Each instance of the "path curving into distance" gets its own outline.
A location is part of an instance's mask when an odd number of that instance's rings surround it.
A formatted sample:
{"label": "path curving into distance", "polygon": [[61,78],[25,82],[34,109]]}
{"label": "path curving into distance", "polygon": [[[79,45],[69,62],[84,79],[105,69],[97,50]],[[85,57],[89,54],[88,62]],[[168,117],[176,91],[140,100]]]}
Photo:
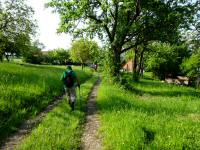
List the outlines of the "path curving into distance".
{"label": "path curving into distance", "polygon": [[101,79],[100,76],[97,82],[94,86],[89,96],[88,102],[87,105],[86,122],[86,123],[82,139],[82,144],[81,149],[86,150],[101,150],[101,140],[99,136],[98,138],[97,132],[100,126],[100,123],[97,112],[96,100],[97,96],[97,90],[101,82]]}

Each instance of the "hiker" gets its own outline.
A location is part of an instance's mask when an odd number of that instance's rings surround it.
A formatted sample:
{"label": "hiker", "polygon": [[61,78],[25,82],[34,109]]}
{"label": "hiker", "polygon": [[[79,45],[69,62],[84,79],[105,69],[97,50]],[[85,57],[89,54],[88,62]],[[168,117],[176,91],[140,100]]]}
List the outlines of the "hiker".
{"label": "hiker", "polygon": [[98,66],[97,62],[94,66],[94,70],[97,71],[98,67]]}
{"label": "hiker", "polygon": [[98,67],[98,64],[96,62],[94,65],[93,63],[90,67],[95,71],[97,71]]}
{"label": "hiker", "polygon": [[63,80],[65,92],[67,93],[68,101],[70,106],[72,110],[74,110],[76,99],[76,87],[79,87],[80,90],[80,82],[75,72],[73,71],[71,66],[67,66],[67,68],[65,72],[63,74],[61,78],[62,82]]}

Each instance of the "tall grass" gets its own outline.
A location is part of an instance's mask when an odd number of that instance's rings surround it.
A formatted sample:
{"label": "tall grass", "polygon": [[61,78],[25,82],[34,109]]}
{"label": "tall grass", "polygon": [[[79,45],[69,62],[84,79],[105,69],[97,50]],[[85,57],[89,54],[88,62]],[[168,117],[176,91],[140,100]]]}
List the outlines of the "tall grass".
{"label": "tall grass", "polygon": [[101,126],[100,133],[103,138],[104,149],[114,150],[141,149],[200,149],[200,91],[187,87],[179,87],[174,85],[170,85],[157,81],[147,79],[143,79],[139,82],[135,83],[130,80],[128,83],[131,90],[126,90],[118,85],[111,85],[104,81],[99,91],[98,98],[98,106],[100,110],[101,122]]}
{"label": "tall grass", "polygon": [[[60,80],[60,77],[65,68],[64,67],[28,65],[28,64],[21,65],[4,63],[0,63],[0,141],[12,132],[17,130],[17,128],[21,123],[25,119],[30,116],[34,116],[50,103],[57,96],[61,95],[62,91],[62,84]],[[91,73],[89,71],[85,72],[78,70],[77,71],[81,75],[80,77],[83,81],[90,77]]]}
{"label": "tall grass", "polygon": [[97,77],[92,77],[91,79],[87,81],[82,85],[81,86],[81,91],[80,96],[78,93],[78,102],[77,100],[75,111],[71,111],[69,107],[68,103],[66,100],[59,104],[53,111],[48,114],[39,126],[32,131],[32,132],[23,142],[17,149],[22,150],[44,150],[48,149],[61,150],[65,150],[80,149],[81,141],[81,137],[83,129],[83,125],[85,117],[85,115],[84,111],[82,111],[85,107],[87,98],[92,86],[97,79]]}

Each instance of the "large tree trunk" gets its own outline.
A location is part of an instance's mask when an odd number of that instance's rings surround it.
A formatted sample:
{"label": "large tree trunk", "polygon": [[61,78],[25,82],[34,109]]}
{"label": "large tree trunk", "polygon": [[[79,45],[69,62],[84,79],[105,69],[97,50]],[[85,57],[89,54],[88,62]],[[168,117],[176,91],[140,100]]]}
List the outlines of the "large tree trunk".
{"label": "large tree trunk", "polygon": [[0,54],[0,62],[3,62],[3,56],[4,55]]}
{"label": "large tree trunk", "polygon": [[[4,51],[0,49],[0,61],[3,62],[3,55],[4,53],[2,52]],[[1,43],[0,42],[0,44],[1,44]]]}
{"label": "large tree trunk", "polygon": [[200,86],[200,77],[197,77],[196,82],[196,87],[199,88]]}
{"label": "large tree trunk", "polygon": [[6,54],[5,56],[8,62],[10,61],[9,58],[8,54],[7,56]]}
{"label": "large tree trunk", "polygon": [[111,67],[110,65],[111,69],[111,75],[117,78],[119,78],[120,74],[121,65],[120,52],[120,48],[116,48],[114,46],[111,50],[112,53],[111,60],[112,58],[111,63]]}

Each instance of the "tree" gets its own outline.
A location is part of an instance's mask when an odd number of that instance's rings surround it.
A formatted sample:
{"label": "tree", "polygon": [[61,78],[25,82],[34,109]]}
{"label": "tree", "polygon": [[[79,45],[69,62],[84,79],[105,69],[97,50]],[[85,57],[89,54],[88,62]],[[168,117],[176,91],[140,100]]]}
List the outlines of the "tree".
{"label": "tree", "polygon": [[100,49],[98,45],[95,41],[88,41],[89,48],[90,58],[90,62],[96,64],[96,63],[100,63],[100,62],[102,58],[102,53],[103,49]]}
{"label": "tree", "polygon": [[24,53],[23,58],[25,62],[36,64],[41,64],[41,63],[43,60],[43,56],[41,51],[44,47],[44,45],[37,40],[36,41],[30,44],[29,46],[29,50]]}
{"label": "tree", "polygon": [[28,50],[27,49],[30,43],[30,35],[34,35],[36,26],[34,22],[36,21],[32,19],[34,13],[32,8],[26,5],[25,0],[5,0],[3,5],[0,4],[0,43],[1,51],[0,55],[1,61],[3,58],[3,54],[9,61],[9,56],[12,55],[18,55],[22,54],[24,49]]}
{"label": "tree", "polygon": [[62,48],[56,48],[58,49],[54,49],[53,51],[48,51],[46,55],[44,55],[44,60],[45,58],[44,62],[47,63],[61,65],[65,65],[70,61],[69,58],[69,51],[66,50]]}
{"label": "tree", "polygon": [[93,63],[97,61],[98,61],[99,51],[99,50],[98,46],[96,42],[90,41],[86,39],[79,39],[81,40],[74,41],[72,44],[72,46],[70,52],[70,57],[74,62],[78,62],[81,63],[82,67],[82,70],[84,65],[86,63]]}
{"label": "tree", "polygon": [[171,45],[166,43],[156,42],[155,42],[148,46],[148,47],[151,51],[147,53],[146,65],[146,69],[149,70],[153,72],[155,76],[159,77],[161,79],[165,79],[165,76],[169,74],[170,74],[175,77],[176,76],[181,74],[181,71],[180,66],[182,63],[183,59],[190,57],[190,53],[188,49],[185,45],[178,46],[176,45]]}
{"label": "tree", "polygon": [[140,34],[144,32],[146,28],[143,28],[145,17],[147,13],[150,20],[148,23],[151,28],[147,28],[149,33],[159,33],[160,29],[161,30],[166,32],[161,32],[163,37],[170,37],[170,34],[176,33],[180,27],[184,27],[193,19],[191,15],[195,12],[194,6],[191,2],[184,1],[170,0],[160,1],[162,0],[142,0],[118,1],[114,0],[114,1],[107,0],[103,1],[97,0],[91,1],[85,0],[81,0],[78,2],[75,0],[67,1],[53,0],[47,5],[55,8],[55,11],[59,13],[61,17],[61,23],[58,31],[72,33],[75,37],[79,36],[88,35],[93,36],[98,35],[101,39],[105,39],[109,45],[110,57],[113,66],[111,72],[114,76],[118,76],[121,65],[121,60],[120,58],[121,54],[135,47],[142,42]]}
{"label": "tree", "polygon": [[199,78],[200,78],[200,49],[199,49],[194,53],[192,54],[190,58],[184,59],[184,60],[181,66],[182,67],[182,71],[187,74],[187,76],[191,78],[191,80],[195,81],[196,80]]}

